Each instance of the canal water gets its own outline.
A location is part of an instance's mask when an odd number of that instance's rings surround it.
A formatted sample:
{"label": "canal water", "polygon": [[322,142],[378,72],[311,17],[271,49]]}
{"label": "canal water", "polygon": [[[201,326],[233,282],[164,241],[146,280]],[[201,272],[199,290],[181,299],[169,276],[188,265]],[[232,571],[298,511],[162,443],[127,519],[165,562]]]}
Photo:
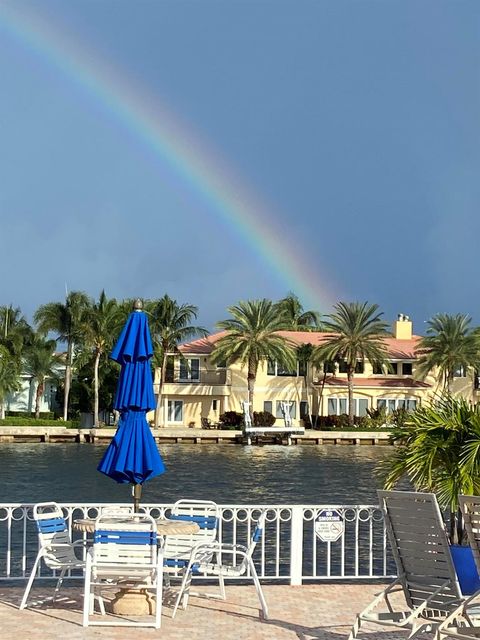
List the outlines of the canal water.
{"label": "canal water", "polygon": [[[392,453],[392,447],[370,446],[278,446],[192,445],[165,444],[159,447],[168,471],[144,485],[142,501],[146,503],[170,503],[182,497],[213,500],[221,504],[375,504],[377,500],[376,491],[380,484],[373,472],[377,462]],[[0,445],[0,469],[1,503],[52,501],[60,502],[130,502],[129,485],[120,485],[99,473],[96,468],[105,449],[105,445],[85,444],[4,444]]]}

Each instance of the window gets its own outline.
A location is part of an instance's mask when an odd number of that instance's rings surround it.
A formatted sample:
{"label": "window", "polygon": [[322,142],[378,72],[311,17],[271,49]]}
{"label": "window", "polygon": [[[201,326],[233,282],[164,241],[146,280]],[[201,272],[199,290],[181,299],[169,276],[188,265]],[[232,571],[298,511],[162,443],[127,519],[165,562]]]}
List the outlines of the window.
{"label": "window", "polygon": [[[289,402],[290,408],[290,415],[292,419],[296,419],[296,402],[294,401],[284,401],[285,402]],[[281,403],[282,401],[277,401],[276,404],[276,412],[275,414],[276,418],[279,418],[283,419],[283,413],[281,407]]]}
{"label": "window", "polygon": [[404,362],[402,365],[402,371],[403,375],[412,375],[413,373],[413,366],[411,362]]}
{"label": "window", "polygon": [[212,411],[215,412],[217,411],[217,401],[215,398],[212,402]]}
{"label": "window", "polygon": [[282,365],[278,363],[277,364],[277,371],[276,375],[279,376],[297,376],[297,371],[296,369],[292,371],[286,368]]}
{"label": "window", "polygon": [[455,378],[456,377],[466,377],[465,371],[465,367],[463,365],[459,365],[455,370],[453,374]]}
{"label": "window", "polygon": [[308,402],[304,401],[301,401],[300,404],[300,418],[302,418],[309,415],[309,409]]}
{"label": "window", "polygon": [[360,398],[355,401],[357,406],[356,407],[355,415],[360,417],[363,416],[367,415],[367,411],[369,403],[367,398]]}
{"label": "window", "polygon": [[389,365],[387,369],[387,374],[390,375],[398,375],[398,363],[396,362],[389,362]]}
{"label": "window", "polygon": [[328,415],[338,415],[343,414],[347,412],[347,398],[328,398]]}
{"label": "window", "polygon": [[167,359],[166,365],[165,380],[167,382],[173,382],[174,380],[174,359],[172,356],[168,356]]}
{"label": "window", "polygon": [[[328,415],[337,415],[346,414],[348,411],[347,402],[347,398],[336,398],[328,398]],[[369,398],[354,398],[353,402],[354,404],[354,416],[363,416],[367,414],[367,410],[369,406]]]}
{"label": "window", "polygon": [[263,408],[264,412],[272,413],[272,401],[264,401],[264,403]]}
{"label": "window", "polygon": [[219,369],[223,369],[227,367],[227,363],[226,360],[223,360],[216,363],[216,368]]}
{"label": "window", "polygon": [[307,363],[304,361],[299,361],[298,364],[298,375],[301,376],[306,376],[307,372]]}
{"label": "window", "polygon": [[[357,361],[354,372],[360,374],[364,373],[364,365],[363,361]],[[347,363],[344,361],[340,361],[339,366],[339,373],[347,373]]]}
{"label": "window", "polygon": [[168,422],[183,422],[183,401],[179,400],[168,400]]}
{"label": "window", "polygon": [[197,358],[190,358],[189,360],[180,360],[179,379],[182,381],[199,381],[200,377],[200,360]]}
{"label": "window", "polygon": [[390,399],[385,399],[381,398],[377,400],[377,409],[385,409],[388,414],[398,409],[404,409],[408,411],[415,411],[417,404],[417,400],[413,399],[406,398]]}
{"label": "window", "polygon": [[384,373],[383,366],[377,363],[374,363],[372,366],[374,376],[375,375],[384,375]]}
{"label": "window", "polygon": [[267,375],[278,376],[290,376],[295,377],[300,374],[296,372],[300,369],[298,361],[295,370],[289,370],[279,363],[275,361],[268,360],[267,365]]}
{"label": "window", "polygon": [[332,361],[326,361],[328,362],[324,362],[323,367],[324,373],[330,373],[334,374],[335,372],[335,363]]}

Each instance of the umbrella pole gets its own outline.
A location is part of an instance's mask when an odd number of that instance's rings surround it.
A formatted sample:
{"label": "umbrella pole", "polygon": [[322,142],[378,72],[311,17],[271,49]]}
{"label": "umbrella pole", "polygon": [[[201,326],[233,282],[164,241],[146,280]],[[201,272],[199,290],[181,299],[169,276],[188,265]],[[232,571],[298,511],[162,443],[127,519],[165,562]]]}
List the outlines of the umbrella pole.
{"label": "umbrella pole", "polygon": [[137,513],[139,512],[139,507],[142,491],[142,485],[138,483],[135,483],[132,488],[133,501],[134,507],[134,512]]}

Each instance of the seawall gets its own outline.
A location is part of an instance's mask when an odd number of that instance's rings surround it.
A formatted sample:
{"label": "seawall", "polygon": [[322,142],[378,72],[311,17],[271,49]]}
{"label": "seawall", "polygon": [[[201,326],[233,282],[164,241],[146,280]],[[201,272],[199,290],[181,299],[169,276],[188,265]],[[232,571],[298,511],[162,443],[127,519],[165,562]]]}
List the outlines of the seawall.
{"label": "seawall", "polygon": [[[89,429],[80,429],[60,427],[54,427],[0,426],[0,443],[48,442],[52,443],[61,442],[94,443],[104,444],[109,442],[115,433],[115,429],[111,428]],[[246,440],[241,430],[208,430],[176,427],[152,429],[152,433],[157,443],[196,444],[245,444]],[[303,435],[291,435],[292,445],[322,445],[326,444],[349,445],[390,445],[388,432],[346,431],[327,431],[307,430]],[[286,438],[266,434],[258,439],[258,444],[281,443],[286,444]]]}

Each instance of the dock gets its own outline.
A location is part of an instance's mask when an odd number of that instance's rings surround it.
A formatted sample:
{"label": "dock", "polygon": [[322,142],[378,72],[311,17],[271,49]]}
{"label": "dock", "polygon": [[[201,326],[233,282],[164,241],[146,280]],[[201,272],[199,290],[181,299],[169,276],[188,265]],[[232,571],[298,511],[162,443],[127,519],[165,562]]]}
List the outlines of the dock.
{"label": "dock", "polygon": [[[24,443],[28,442],[59,443],[71,442],[80,443],[105,444],[109,442],[115,433],[115,428],[81,429],[52,426],[44,427],[0,426],[0,443]],[[339,431],[301,430],[288,434],[288,438],[283,438],[282,442],[294,445],[390,445],[389,433],[385,431]],[[204,429],[177,427],[151,429],[156,443],[193,444],[249,444],[247,435],[241,430]],[[279,444],[279,435],[274,429],[264,428],[257,439],[257,444]],[[283,433],[285,429],[279,429]]]}

